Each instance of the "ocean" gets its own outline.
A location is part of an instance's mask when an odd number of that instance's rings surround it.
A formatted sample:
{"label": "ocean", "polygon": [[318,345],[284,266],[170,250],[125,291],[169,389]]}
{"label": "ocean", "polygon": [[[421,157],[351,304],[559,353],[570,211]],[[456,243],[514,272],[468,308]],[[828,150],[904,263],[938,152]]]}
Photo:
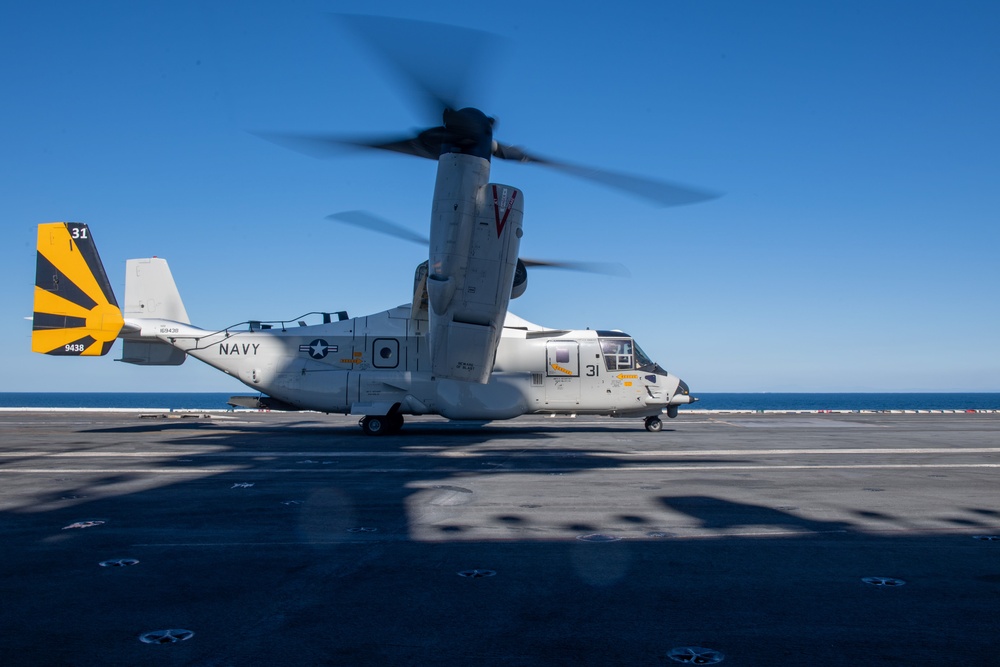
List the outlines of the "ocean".
{"label": "ocean", "polygon": [[[979,410],[1000,410],[1000,393],[696,393],[700,400],[692,406],[684,406],[680,410],[757,411],[827,411],[947,410],[952,411]],[[227,410],[230,393],[47,393],[0,393],[0,409],[23,408],[69,408],[143,410]]]}

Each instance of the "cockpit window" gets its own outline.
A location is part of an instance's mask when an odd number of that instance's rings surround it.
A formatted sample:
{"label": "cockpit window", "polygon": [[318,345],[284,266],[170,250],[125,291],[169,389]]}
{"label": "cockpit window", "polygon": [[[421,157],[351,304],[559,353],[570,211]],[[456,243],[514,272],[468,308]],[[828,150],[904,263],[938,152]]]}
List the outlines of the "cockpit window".
{"label": "cockpit window", "polygon": [[652,370],[656,365],[643,351],[638,345],[633,343],[636,367],[643,370]]}
{"label": "cockpit window", "polygon": [[607,370],[611,371],[640,369],[651,372],[660,372],[667,374],[656,363],[651,360],[631,338],[601,338],[600,342]]}
{"label": "cockpit window", "polygon": [[602,338],[600,340],[607,371],[626,370],[630,370],[634,368],[633,345],[631,338]]}

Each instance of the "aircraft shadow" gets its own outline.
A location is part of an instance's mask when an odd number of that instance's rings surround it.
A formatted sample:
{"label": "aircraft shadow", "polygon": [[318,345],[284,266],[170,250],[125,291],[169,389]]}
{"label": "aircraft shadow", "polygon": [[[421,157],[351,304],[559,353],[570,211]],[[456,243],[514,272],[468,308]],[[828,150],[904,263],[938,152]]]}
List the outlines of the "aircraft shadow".
{"label": "aircraft shadow", "polygon": [[[866,494],[836,517],[737,497],[743,478],[711,476],[710,465],[749,462],[750,458],[643,456],[642,465],[671,470],[641,474],[635,457],[614,444],[620,429],[551,433],[531,429],[420,429],[423,437],[369,437],[349,428],[324,428],[307,420],[278,426],[177,424],[64,428],[65,449],[90,455],[117,447],[134,455],[85,467],[87,459],[0,460],[0,469],[33,465],[40,472],[4,475],[0,532],[5,548],[0,580],[0,623],[6,664],[284,664],[513,665],[663,663],[672,647],[715,647],[738,664],[906,664],[926,655],[960,664],[988,664],[995,655],[995,620],[1000,614],[1000,543],[973,541],[969,529],[997,529],[1000,506],[956,501],[939,512],[954,527],[930,534],[905,530],[904,520]],[[144,631],[189,628],[196,636],[173,646],[148,646],[137,639]],[[898,589],[864,583],[864,577],[899,577]],[[101,567],[97,563],[126,556],[140,561],[132,567]],[[658,451],[685,443],[651,436]],[[632,430],[631,453],[651,435]],[[871,522],[882,522],[892,530],[872,531]]]}

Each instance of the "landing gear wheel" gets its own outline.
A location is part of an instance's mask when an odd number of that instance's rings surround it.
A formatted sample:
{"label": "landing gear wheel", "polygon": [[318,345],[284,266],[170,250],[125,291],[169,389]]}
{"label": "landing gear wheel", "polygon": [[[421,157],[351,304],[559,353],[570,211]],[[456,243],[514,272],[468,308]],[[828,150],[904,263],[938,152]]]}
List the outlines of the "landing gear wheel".
{"label": "landing gear wheel", "polygon": [[392,414],[384,416],[374,415],[365,416],[358,422],[366,435],[383,435],[395,433],[399,431],[403,425],[404,421],[402,415],[396,414]]}
{"label": "landing gear wheel", "polygon": [[366,435],[381,435],[389,430],[387,421],[385,417],[377,416],[366,416],[361,419],[359,423]]}
{"label": "landing gear wheel", "polygon": [[651,416],[644,419],[644,421],[646,430],[652,432],[659,432],[662,428],[662,422],[660,418],[656,416]]}

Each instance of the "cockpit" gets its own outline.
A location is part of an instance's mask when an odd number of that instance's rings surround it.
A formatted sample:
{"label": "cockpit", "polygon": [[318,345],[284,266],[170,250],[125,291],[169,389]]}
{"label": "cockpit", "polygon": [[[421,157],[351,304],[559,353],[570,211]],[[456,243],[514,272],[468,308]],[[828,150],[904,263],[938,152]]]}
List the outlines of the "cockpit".
{"label": "cockpit", "polygon": [[638,370],[655,373],[666,374],[668,373],[649,358],[635,342],[632,338],[620,333],[616,335],[600,335],[599,340],[607,371]]}

